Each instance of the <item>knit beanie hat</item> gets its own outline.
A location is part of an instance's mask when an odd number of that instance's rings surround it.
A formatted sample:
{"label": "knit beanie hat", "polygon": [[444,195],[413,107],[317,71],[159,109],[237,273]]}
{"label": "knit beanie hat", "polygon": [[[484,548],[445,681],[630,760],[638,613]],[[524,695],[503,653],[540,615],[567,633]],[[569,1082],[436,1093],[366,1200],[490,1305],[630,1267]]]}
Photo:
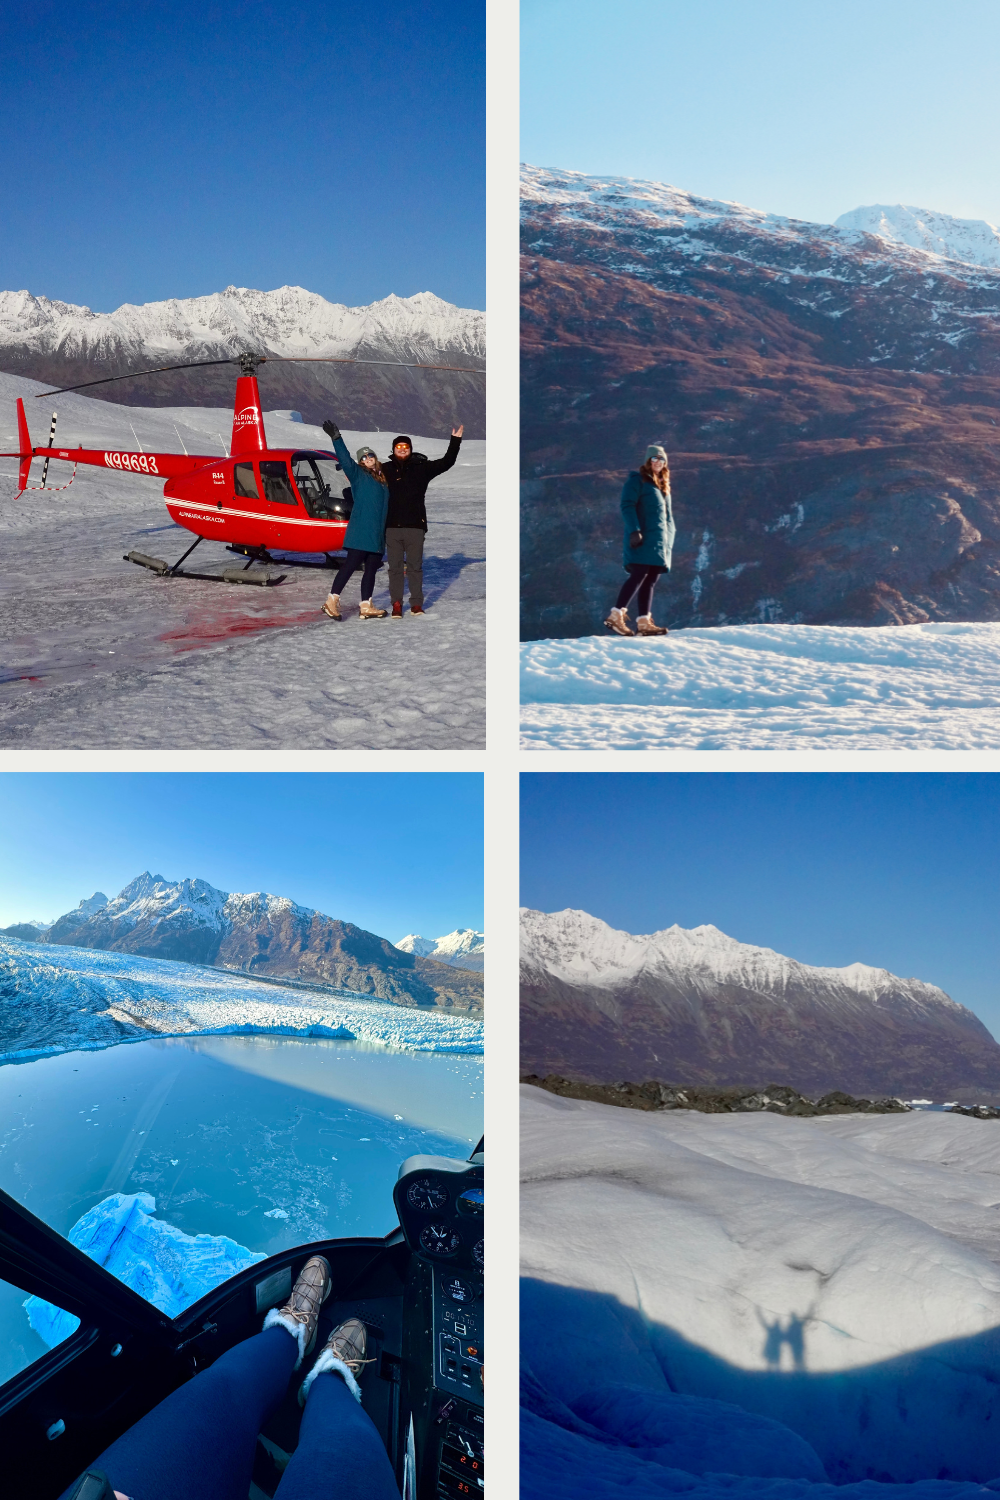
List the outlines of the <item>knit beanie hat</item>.
{"label": "knit beanie hat", "polygon": [[412,453],[413,446],[412,439],[408,436],[404,435],[400,435],[393,438],[392,449],[394,450],[397,444],[404,443],[409,447]]}
{"label": "knit beanie hat", "polygon": [[371,456],[377,459],[377,455],[374,449],[366,445],[364,445],[356,451],[356,460],[360,464],[366,456]]}
{"label": "knit beanie hat", "polygon": [[661,445],[653,444],[646,449],[645,460],[647,462],[651,459],[658,458],[668,462],[668,455],[665,449]]}

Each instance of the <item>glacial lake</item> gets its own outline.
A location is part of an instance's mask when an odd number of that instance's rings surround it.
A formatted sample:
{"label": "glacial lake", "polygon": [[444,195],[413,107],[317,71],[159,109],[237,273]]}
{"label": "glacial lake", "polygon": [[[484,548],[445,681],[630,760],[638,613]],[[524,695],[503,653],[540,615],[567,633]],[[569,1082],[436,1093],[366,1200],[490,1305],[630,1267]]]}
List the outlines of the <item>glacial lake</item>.
{"label": "glacial lake", "polygon": [[[149,1192],[156,1200],[155,1216],[190,1234],[222,1235],[265,1255],[305,1242],[352,1235],[385,1235],[396,1224],[391,1195],[399,1165],[408,1155],[427,1153],[466,1158],[483,1132],[482,1056],[408,1051],[363,1042],[256,1035],[157,1039],[0,1065],[0,1187],[64,1235],[87,1209],[114,1193]],[[27,1323],[23,1292],[0,1283],[0,1382],[46,1351]]]}

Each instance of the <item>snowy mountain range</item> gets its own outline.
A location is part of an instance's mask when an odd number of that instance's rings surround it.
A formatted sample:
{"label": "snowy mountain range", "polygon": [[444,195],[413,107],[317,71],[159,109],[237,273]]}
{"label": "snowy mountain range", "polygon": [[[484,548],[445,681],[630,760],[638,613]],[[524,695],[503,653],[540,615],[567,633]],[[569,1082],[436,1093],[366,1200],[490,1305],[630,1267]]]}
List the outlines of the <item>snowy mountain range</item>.
{"label": "snowy mountain range", "polygon": [[857,208],[831,225],[814,224],[693,195],[668,185],[525,167],[522,176],[523,302],[522,319],[523,633],[527,638],[589,634],[621,575],[616,494],[649,441],[662,441],[670,453],[678,537],[663,606],[669,626],[759,622],[889,624],[1000,618],[1000,231],[991,225],[906,206]]}
{"label": "snowy mountain range", "polygon": [[[363,308],[335,304],[298,286],[266,291],[232,287],[206,296],[122,307],[108,315],[25,291],[0,291],[0,369],[60,386],[170,363],[225,358],[246,350],[282,357],[306,356],[485,366],[485,313],[456,307],[427,291],[405,298],[392,295]],[[375,365],[263,365],[259,377],[266,406],[300,410],[308,422],[320,421],[336,408],[342,426],[361,429],[408,425],[420,433],[445,429],[458,402],[466,416],[467,435],[483,437],[484,380],[476,375],[399,369]],[[206,369],[181,371],[94,390],[95,397],[157,406],[230,404],[235,371]]]}
{"label": "snowy mountain range", "polygon": [[482,1009],[483,981],[479,975],[447,966],[418,954],[400,952],[390,941],[279,896],[261,892],[246,894],[224,892],[197,878],[171,882],[145,871],[110,900],[99,891],[43,930],[27,929],[24,923],[3,930],[5,935],[22,940],[113,951],[214,966],[232,971],[349,990],[406,1005],[432,1005],[458,1010]]}
{"label": "snowy mountain range", "polygon": [[802,1090],[940,1097],[963,1090],[1000,1090],[1000,1047],[979,1020],[936,986],[858,963],[840,969],[809,966],[768,949],[737,942],[710,924],[689,930],[676,926],[644,937],[618,931],[584,912],[569,910],[551,914],[526,910],[521,912],[521,1008],[522,1072],[553,1072],[597,1082],[654,1078],[666,1083],[757,1085],[780,1082]]}
{"label": "snowy mountain range", "polygon": [[471,929],[457,929],[451,933],[430,941],[416,934],[410,934],[401,939],[395,946],[404,952],[414,953],[457,967],[483,972],[485,951],[485,934]]}

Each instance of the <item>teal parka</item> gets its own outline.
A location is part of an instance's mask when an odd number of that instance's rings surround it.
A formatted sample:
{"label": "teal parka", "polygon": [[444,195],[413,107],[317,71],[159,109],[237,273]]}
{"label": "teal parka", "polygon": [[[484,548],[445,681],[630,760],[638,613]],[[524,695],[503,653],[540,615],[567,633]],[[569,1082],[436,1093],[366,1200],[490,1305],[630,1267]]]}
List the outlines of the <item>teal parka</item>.
{"label": "teal parka", "polygon": [[[624,523],[623,565],[639,564],[670,569],[672,548],[676,533],[669,493],[665,496],[654,483],[643,478],[637,470],[628,475],[621,496],[621,511]],[[629,543],[630,535],[637,530],[642,533],[642,543],[633,549]]]}
{"label": "teal parka", "polygon": [[352,548],[382,554],[385,546],[385,527],[389,494],[388,487],[351,457],[342,437],[333,439],[333,446],[342,467],[350,482],[353,498],[353,506],[343,544],[345,548]]}

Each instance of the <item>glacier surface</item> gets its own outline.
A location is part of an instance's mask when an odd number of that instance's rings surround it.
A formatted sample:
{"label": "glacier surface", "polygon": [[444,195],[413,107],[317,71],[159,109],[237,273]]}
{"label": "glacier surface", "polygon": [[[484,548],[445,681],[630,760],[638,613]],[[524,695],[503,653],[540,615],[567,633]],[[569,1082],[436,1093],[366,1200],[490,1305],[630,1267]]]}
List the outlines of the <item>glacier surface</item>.
{"label": "glacier surface", "polygon": [[379,1001],[347,991],[328,993],[260,983],[243,976],[181,963],[107,951],[28,943],[0,936],[0,1062],[78,1049],[99,1048],[152,1037],[258,1033],[352,1039],[419,1051],[478,1054],[483,1048],[483,1023],[464,1015],[441,1014]]}
{"label": "glacier surface", "polygon": [[765,1496],[779,1500],[946,1500],[1000,1488],[1000,1391],[995,1375],[1000,1361],[1000,1155],[992,1125],[943,1113],[798,1119],[677,1113],[647,1114],[522,1090],[522,1357],[525,1362],[522,1489],[527,1497],[704,1495]]}
{"label": "glacier surface", "polygon": [[[267,1257],[251,1251],[225,1236],[189,1235],[170,1224],[153,1218],[155,1199],[146,1192],[131,1194],[115,1193],[93,1206],[71,1227],[68,1237],[74,1245],[172,1319],[230,1277]],[[32,1329],[51,1347],[63,1341],[80,1325],[77,1317],[35,1296],[29,1296],[24,1303]]]}
{"label": "glacier surface", "polygon": [[522,748],[533,750],[681,749],[690,750],[987,750],[1000,748],[1000,625],[991,623],[930,623],[870,629],[786,624],[693,628],[650,640],[598,636],[524,643],[521,658]]}

